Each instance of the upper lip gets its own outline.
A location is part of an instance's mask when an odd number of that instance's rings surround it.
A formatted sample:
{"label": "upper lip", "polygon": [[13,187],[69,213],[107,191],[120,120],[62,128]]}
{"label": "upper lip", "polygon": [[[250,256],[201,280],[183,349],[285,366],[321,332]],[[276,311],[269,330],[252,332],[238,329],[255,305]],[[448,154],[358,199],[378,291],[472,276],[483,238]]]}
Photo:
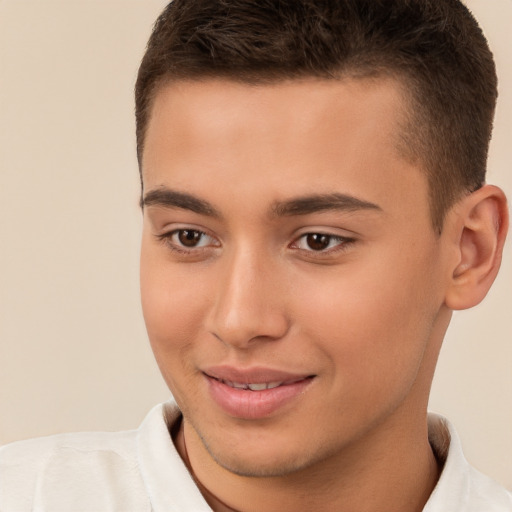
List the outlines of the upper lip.
{"label": "upper lip", "polygon": [[217,380],[233,382],[245,384],[259,384],[275,382],[289,383],[299,381],[313,376],[312,374],[304,373],[294,373],[286,371],[262,367],[239,368],[224,365],[209,367],[202,370],[204,374]]}

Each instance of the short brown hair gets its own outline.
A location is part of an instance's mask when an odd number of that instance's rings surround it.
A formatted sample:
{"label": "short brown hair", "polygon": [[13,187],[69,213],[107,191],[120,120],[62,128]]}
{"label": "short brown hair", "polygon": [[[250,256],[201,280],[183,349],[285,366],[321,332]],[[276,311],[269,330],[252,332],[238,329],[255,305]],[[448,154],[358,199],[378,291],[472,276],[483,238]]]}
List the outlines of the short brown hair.
{"label": "short brown hair", "polygon": [[220,77],[248,83],[274,83],[282,80],[309,77],[339,79],[345,76],[369,76],[390,75],[401,79],[409,92],[409,124],[401,135],[406,156],[421,163],[428,177],[433,226],[440,231],[446,211],[461,196],[482,186],[485,179],[487,156],[497,95],[497,80],[493,57],[483,33],[469,10],[458,0],[174,0],[164,10],[156,22],[140,67],[136,85],[137,152],[141,168],[145,134],[155,92],[166,81]]}

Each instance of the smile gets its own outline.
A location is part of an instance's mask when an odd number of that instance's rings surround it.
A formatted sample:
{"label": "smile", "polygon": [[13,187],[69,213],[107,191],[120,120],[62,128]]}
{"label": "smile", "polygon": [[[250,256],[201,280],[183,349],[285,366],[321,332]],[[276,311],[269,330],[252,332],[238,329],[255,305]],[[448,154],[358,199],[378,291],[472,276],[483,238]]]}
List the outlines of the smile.
{"label": "smile", "polygon": [[240,390],[257,391],[262,391],[270,389],[274,389],[281,386],[285,386],[294,384],[302,381],[308,379],[312,378],[312,376],[298,378],[296,379],[284,381],[263,382],[253,383],[246,383],[227,380],[209,376],[209,377],[214,379],[232,388]]}
{"label": "smile", "polygon": [[[252,420],[261,419],[277,413],[290,403],[300,399],[315,379],[314,375],[300,376],[274,372],[266,370],[261,371],[243,372],[224,368],[220,371],[204,372],[208,386],[210,396],[218,407],[230,416],[243,419]],[[220,373],[228,374],[221,377]]]}
{"label": "smile", "polygon": [[248,383],[248,384],[229,381],[222,380],[220,381],[226,385],[235,389],[238,389],[254,391],[261,391],[269,389],[273,389],[278,387],[284,384],[283,382],[256,383]]}

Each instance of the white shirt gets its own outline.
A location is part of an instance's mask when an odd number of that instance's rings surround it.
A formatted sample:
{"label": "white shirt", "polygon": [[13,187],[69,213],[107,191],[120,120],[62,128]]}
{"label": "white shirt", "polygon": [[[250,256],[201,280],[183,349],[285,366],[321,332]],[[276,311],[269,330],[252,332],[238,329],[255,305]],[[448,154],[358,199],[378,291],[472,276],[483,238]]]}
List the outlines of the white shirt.
{"label": "white shirt", "polygon": [[[163,413],[175,420],[179,417],[180,413],[176,405],[170,402],[154,407],[137,430],[114,433],[84,433],[66,434],[13,443],[0,449],[0,511],[7,512],[212,512],[199,491],[171,441]],[[441,417],[429,415],[429,436],[437,455],[446,460],[440,479],[423,512],[512,512],[512,494],[490,479],[469,466],[462,453],[460,442],[453,428]]]}

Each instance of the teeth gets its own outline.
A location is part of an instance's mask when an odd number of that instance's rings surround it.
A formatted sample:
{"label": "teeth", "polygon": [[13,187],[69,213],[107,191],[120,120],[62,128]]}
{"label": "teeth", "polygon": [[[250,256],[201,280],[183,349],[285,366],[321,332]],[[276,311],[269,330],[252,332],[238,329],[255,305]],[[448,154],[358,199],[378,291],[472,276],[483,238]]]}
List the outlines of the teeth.
{"label": "teeth", "polygon": [[251,383],[247,384],[234,382],[230,381],[222,381],[227,385],[236,389],[248,390],[255,391],[260,391],[268,389],[273,389],[281,385],[282,383],[281,381],[277,382],[263,383]]}
{"label": "teeth", "polygon": [[252,391],[259,391],[267,389],[267,384],[265,383],[260,383],[256,384],[248,384],[248,388]]}
{"label": "teeth", "polygon": [[246,389],[249,387],[245,384],[233,382],[226,382],[228,385],[237,389]]}

